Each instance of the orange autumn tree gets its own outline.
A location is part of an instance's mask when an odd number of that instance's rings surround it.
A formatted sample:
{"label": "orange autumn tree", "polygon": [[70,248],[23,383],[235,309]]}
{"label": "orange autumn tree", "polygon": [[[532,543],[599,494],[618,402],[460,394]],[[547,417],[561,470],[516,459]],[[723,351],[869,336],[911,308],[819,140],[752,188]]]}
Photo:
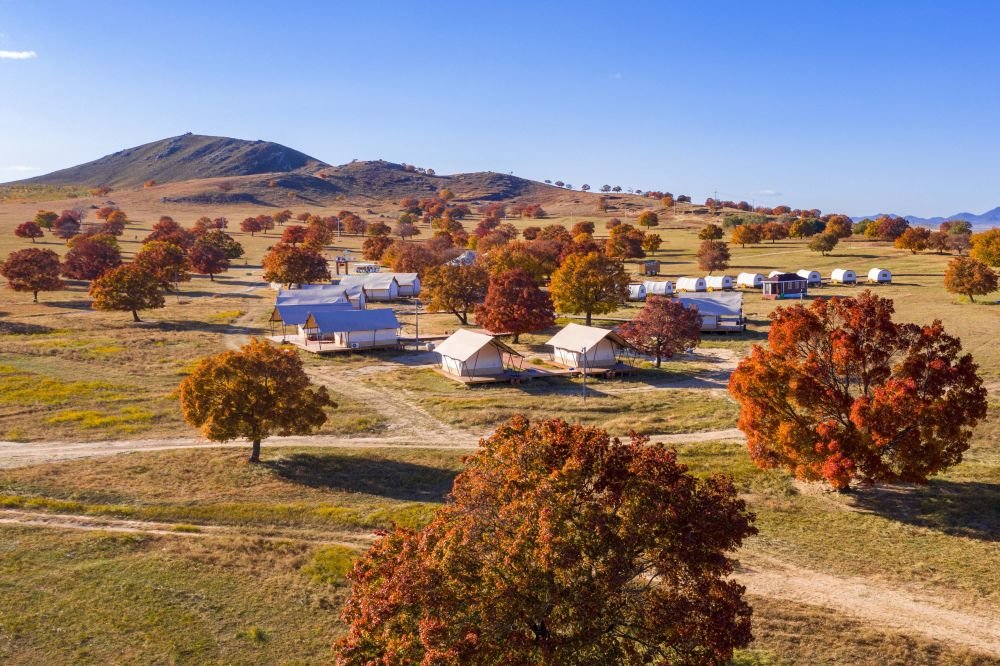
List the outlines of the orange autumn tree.
{"label": "orange autumn tree", "polygon": [[625,443],[602,430],[556,419],[533,423],[519,415],[499,427],[466,462],[465,470],[456,478],[450,500],[421,531],[396,527],[363,555],[349,575],[353,588],[341,614],[350,629],[336,644],[335,663],[343,666],[367,664],[724,664],[751,639],[749,605],[743,600],[744,588],[729,578],[735,564],[729,556],[756,529],[729,476],[694,477],[677,461],[676,452],[637,435]]}
{"label": "orange autumn tree", "polygon": [[212,441],[225,442],[240,438],[250,440],[252,447],[249,463],[259,462],[261,441],[273,434],[286,435],[305,435],[321,427],[327,420],[326,409],[336,407],[325,387],[314,387],[305,372],[300,356],[292,349],[278,349],[263,341],[255,339],[237,351],[228,351],[203,359],[179,386],[179,397],[183,416],[188,423],[200,429],[203,435]]}
{"label": "orange autumn tree", "polygon": [[760,468],[784,467],[803,480],[825,480],[836,489],[846,489],[852,481],[925,483],[929,477],[960,462],[970,443],[973,426],[987,414],[986,392],[970,354],[962,354],[960,340],[945,333],[939,320],[924,327],[893,322],[893,302],[867,290],[857,297],[816,300],[808,307],[797,305],[774,310],[767,346],[755,345],[733,374],[728,387],[740,404],[739,426],[746,435],[750,456]]}

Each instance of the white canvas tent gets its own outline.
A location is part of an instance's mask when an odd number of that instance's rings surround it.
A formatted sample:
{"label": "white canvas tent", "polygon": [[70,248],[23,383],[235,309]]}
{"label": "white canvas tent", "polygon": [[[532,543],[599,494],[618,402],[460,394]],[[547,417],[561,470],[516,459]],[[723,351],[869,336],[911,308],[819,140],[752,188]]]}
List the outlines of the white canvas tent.
{"label": "white canvas tent", "polygon": [[738,275],[736,283],[738,287],[751,288],[761,288],[763,285],[764,275],[760,273],[753,273],[743,272]]}
{"label": "white canvas tent", "polygon": [[677,280],[675,288],[679,292],[701,292],[706,291],[707,286],[704,278],[681,277]]}
{"label": "white canvas tent", "polygon": [[629,290],[628,299],[630,301],[645,301],[647,294],[644,284],[638,283],[628,284],[628,292]]}
{"label": "white canvas tent", "polygon": [[856,272],[850,269],[843,269],[839,268],[833,270],[831,274],[831,283],[838,284],[856,284],[857,280]]}
{"label": "white canvas tent", "polygon": [[467,329],[459,329],[436,347],[435,351],[441,356],[441,368],[443,372],[460,377],[496,376],[504,374],[516,359],[520,359],[521,355],[507,344],[491,335]]}
{"label": "white canvas tent", "polygon": [[711,275],[704,278],[707,291],[726,290],[732,289],[733,285],[733,281],[731,277],[726,275],[716,276],[711,276]]}
{"label": "white canvas tent", "polygon": [[818,271],[805,269],[801,269],[796,272],[797,275],[805,279],[806,279],[808,286],[822,285],[822,280],[821,275]]}
{"label": "white canvas tent", "polygon": [[634,349],[626,340],[612,330],[572,323],[566,326],[546,343],[553,348],[553,361],[569,368],[613,367],[618,363],[620,354]]}
{"label": "white canvas tent", "polygon": [[786,273],[783,271],[777,270],[773,270],[766,276],[770,279],[784,274]]}
{"label": "white canvas tent", "polygon": [[868,272],[867,281],[869,283],[891,283],[892,276],[890,271],[886,269],[873,268]]}
{"label": "white canvas tent", "polygon": [[643,281],[643,285],[646,291],[647,296],[652,295],[657,295],[664,296],[673,294],[674,288],[673,283],[669,281]]}

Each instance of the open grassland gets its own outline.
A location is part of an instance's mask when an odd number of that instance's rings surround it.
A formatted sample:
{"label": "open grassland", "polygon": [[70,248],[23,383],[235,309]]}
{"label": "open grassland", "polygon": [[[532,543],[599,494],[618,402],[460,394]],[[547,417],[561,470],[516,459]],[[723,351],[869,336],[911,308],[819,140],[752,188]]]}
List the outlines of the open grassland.
{"label": "open grassland", "polygon": [[[346,593],[343,574],[372,537],[370,530],[395,524],[422,526],[444,499],[463,461],[459,452],[406,449],[325,450],[265,447],[262,466],[246,465],[241,451],[210,449],[134,454],[8,470],[0,474],[0,520],[20,515],[45,516],[63,522],[45,526],[0,522],[0,579],[6,603],[0,606],[0,655],[6,664],[73,660],[84,663],[141,663],[154,653],[176,663],[310,663],[326,659],[332,639],[342,630],[336,612]],[[695,474],[730,473],[757,515],[761,534],[748,542],[740,559],[777,558],[822,574],[862,576],[877,584],[928,592],[942,605],[984,613],[1000,610],[1000,586],[993,573],[1000,565],[997,524],[989,514],[997,499],[976,490],[960,500],[970,505],[960,513],[940,513],[937,499],[955,496],[969,469],[933,482],[929,488],[905,489],[913,501],[905,509],[879,501],[896,490],[874,489],[843,496],[802,487],[780,472],[762,472],[751,465],[740,445],[728,441],[680,445],[680,458]],[[755,643],[734,662],[738,664],[850,663],[865,664],[988,664],[987,656],[907,631],[885,630],[830,609],[755,595],[751,578],[751,600],[755,608]],[[975,454],[996,475],[996,406],[986,432],[976,443]]]}
{"label": "open grassland", "polygon": [[[655,391],[636,389],[633,382],[624,382],[614,379],[589,379],[584,399],[582,379],[564,377],[539,379],[515,386],[502,385],[465,388],[427,368],[377,374],[369,380],[377,386],[402,392],[437,418],[451,424],[480,430],[494,426],[519,413],[534,419],[559,417],[568,421],[600,426],[617,435],[622,435],[631,430],[645,434],[668,434],[727,428],[735,426],[737,407],[724,391],[687,390],[683,389]],[[655,378],[654,371],[644,371]]]}
{"label": "open grassland", "polygon": [[[342,574],[372,538],[372,531],[395,524],[419,527],[432,517],[461,467],[461,452],[417,449],[276,449],[265,445],[263,466],[247,466],[239,449],[207,449],[131,454],[0,471],[0,661],[7,663],[312,663],[325,661],[338,631],[337,611],[346,593]],[[962,464],[923,487],[862,488],[847,494],[832,493],[753,466],[741,445],[731,441],[678,444],[680,455],[696,474],[731,473],[756,514],[760,535],[748,541],[740,558],[754,565],[775,560],[807,573],[870,582],[875,596],[902,590],[951,609],[1000,619],[1000,403],[1000,349],[996,343],[997,304],[972,303],[943,291],[942,276],[950,256],[912,255],[881,243],[850,239],[822,258],[797,239],[744,248],[733,246],[729,272],[852,268],[862,275],[874,265],[893,270],[894,284],[875,289],[895,301],[898,320],[924,323],[938,317],[975,357],[991,390],[990,413]],[[128,259],[161,213],[189,226],[199,215],[226,216],[248,255],[214,283],[198,276],[136,325],[127,313],[93,313],[82,282],[40,296],[40,303],[5,289],[0,294],[0,440],[101,440],[195,436],[181,419],[173,391],[197,360],[264,333],[274,295],[261,282],[260,259],[281,230],[253,237],[235,230],[241,218],[261,213],[261,207],[214,208],[163,204],[150,192],[111,193],[134,220],[120,241]],[[400,442],[426,424],[393,429],[424,414],[461,432],[481,433],[516,412],[599,425],[621,436],[631,429],[654,435],[732,428],[737,410],[724,391],[719,358],[734,360],[767,334],[767,314],[780,305],[749,291],[744,299],[750,329],[740,336],[706,336],[701,347],[721,356],[682,357],[627,379],[589,380],[586,403],[579,378],[538,380],[518,386],[461,387],[426,368],[412,368],[387,353],[303,356],[313,378],[328,379],[338,406],[321,435],[394,434]],[[736,664],[988,664],[995,660],[951,642],[896,628],[824,603],[791,601],[751,591],[757,640]],[[698,225],[719,219],[687,212],[661,222],[663,278],[702,274],[694,264]],[[549,220],[514,220],[518,227],[595,220],[600,237],[610,216],[634,222],[623,208],[591,215],[587,197],[574,193],[547,205]],[[0,204],[0,254],[31,245],[10,232],[40,207],[58,210],[90,199]],[[346,208],[370,219],[395,217],[391,203],[351,200],[326,208],[290,200],[289,209],[329,215]],[[451,314],[420,314],[423,335],[451,333],[459,324]],[[522,337],[519,349],[544,364],[548,331]],[[326,254],[358,253],[363,238],[343,237]],[[639,305],[630,304],[596,323],[609,326],[634,315]],[[810,297],[858,293],[862,287],[823,286]],[[399,306],[407,334],[415,331],[409,305]],[[65,244],[48,236],[36,245],[64,252]],[[401,408],[377,408],[373,391]]]}

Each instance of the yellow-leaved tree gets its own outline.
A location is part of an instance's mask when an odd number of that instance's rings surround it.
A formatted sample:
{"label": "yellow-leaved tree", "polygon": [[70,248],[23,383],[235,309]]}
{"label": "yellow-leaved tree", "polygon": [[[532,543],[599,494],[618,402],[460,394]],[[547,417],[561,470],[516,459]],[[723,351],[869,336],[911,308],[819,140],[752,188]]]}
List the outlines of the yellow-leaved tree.
{"label": "yellow-leaved tree", "polygon": [[259,462],[261,441],[273,434],[286,435],[307,434],[321,427],[327,421],[326,408],[336,407],[325,387],[315,387],[310,381],[296,352],[289,349],[278,349],[261,340],[255,339],[237,351],[228,351],[203,359],[180,385],[179,394],[182,413],[187,422],[200,429],[203,435],[210,440],[222,442],[243,438],[252,441],[251,463]]}
{"label": "yellow-leaved tree", "polygon": [[571,254],[553,274],[549,288],[554,304],[559,312],[574,314],[585,314],[587,326],[591,325],[592,315],[613,312],[624,302],[628,294],[628,276],[621,261],[596,252],[585,255]]}

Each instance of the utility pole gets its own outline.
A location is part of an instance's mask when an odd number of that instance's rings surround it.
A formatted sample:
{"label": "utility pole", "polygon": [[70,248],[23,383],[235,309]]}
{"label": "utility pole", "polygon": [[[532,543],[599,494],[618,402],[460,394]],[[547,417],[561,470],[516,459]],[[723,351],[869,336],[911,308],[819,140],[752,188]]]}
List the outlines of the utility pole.
{"label": "utility pole", "polygon": [[418,298],[414,298],[415,329],[415,344],[419,346],[419,312],[420,302]]}
{"label": "utility pole", "polygon": [[587,351],[586,346],[580,350],[583,356],[583,386],[582,391],[583,397],[583,401],[586,402],[587,394],[586,386],[587,374],[587,360],[586,355]]}

